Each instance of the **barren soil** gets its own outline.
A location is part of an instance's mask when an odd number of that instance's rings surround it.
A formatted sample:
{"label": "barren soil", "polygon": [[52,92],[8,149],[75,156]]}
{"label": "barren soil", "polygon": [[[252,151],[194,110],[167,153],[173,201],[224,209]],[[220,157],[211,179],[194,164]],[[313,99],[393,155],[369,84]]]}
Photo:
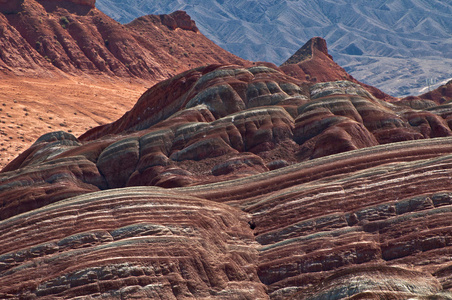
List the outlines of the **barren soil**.
{"label": "barren soil", "polygon": [[109,81],[75,77],[54,80],[22,77],[9,77],[0,79],[0,169],[31,145],[40,136],[48,132],[63,130],[78,136],[92,127],[111,122],[119,118],[134,105],[142,93],[153,84],[115,80]]}

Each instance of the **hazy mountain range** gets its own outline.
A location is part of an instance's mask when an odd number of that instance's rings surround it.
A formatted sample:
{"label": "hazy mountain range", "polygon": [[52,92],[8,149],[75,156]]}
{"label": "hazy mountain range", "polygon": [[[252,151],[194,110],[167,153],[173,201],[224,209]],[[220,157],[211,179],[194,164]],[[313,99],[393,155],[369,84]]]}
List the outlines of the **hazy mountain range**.
{"label": "hazy mountain range", "polygon": [[257,61],[269,61],[280,65],[313,36],[321,36],[327,40],[329,51],[337,62],[356,78],[397,96],[419,93],[426,85],[426,79],[432,79],[438,83],[452,77],[452,17],[452,1],[396,0],[359,1],[343,0],[336,1],[322,0],[232,0],[228,1],[218,0],[192,1],[171,0],[163,2],[152,0],[97,0],[97,7],[120,22],[126,23],[141,15],[150,14],[165,14],[177,10],[185,10],[195,20],[200,31],[222,47],[229,51],[246,59]]}

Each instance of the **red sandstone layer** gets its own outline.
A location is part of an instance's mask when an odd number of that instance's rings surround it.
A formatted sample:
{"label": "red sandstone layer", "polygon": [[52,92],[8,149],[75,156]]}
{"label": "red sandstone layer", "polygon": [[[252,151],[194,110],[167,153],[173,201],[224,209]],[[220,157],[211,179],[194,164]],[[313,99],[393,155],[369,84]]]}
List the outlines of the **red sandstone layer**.
{"label": "red sandstone layer", "polygon": [[79,138],[63,131],[45,134],[0,173],[0,233],[3,243],[0,259],[0,296],[14,299],[39,297],[46,298],[105,297],[116,299],[131,297],[279,299],[380,298],[451,298],[451,258],[452,166],[451,107],[447,104],[412,108],[410,103],[389,104],[378,99],[356,83],[345,81],[311,84],[283,74],[276,68],[262,65],[249,68],[234,66],[209,66],[188,71],[153,87],[143,95],[132,110],[115,122],[89,131]]}

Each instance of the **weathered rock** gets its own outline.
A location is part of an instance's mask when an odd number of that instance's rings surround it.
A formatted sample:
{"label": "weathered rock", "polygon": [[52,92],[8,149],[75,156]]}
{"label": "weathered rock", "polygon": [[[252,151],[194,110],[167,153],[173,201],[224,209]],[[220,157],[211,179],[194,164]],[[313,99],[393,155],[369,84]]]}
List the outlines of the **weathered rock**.
{"label": "weathered rock", "polygon": [[161,21],[162,19],[162,24],[167,26],[173,30],[180,28],[186,30],[190,30],[194,32],[198,32],[199,31],[195,23],[186,12],[182,11],[177,11],[167,15],[160,15]]}
{"label": "weathered rock", "polygon": [[[187,71],[148,90],[139,100],[134,108],[117,121],[88,131],[77,140],[64,143],[75,143],[62,148],[63,144],[35,145],[7,167],[7,171],[50,160],[54,157],[68,158],[72,155],[82,155],[96,164],[110,188],[131,185],[156,185],[168,187],[192,185],[240,177],[240,167],[230,169],[222,158],[232,159],[249,170],[248,175],[268,171],[266,164],[275,161],[285,160],[287,165],[306,160],[382,144],[450,135],[451,110],[438,107],[429,107],[424,112],[379,101],[360,85],[347,81],[319,83],[309,86],[267,66],[259,66],[248,68],[212,65]],[[262,161],[254,160],[255,166],[240,162],[241,152],[249,152],[259,155]],[[89,141],[100,139],[96,144]]]}
{"label": "weathered rock", "polygon": [[282,66],[297,64],[304,61],[312,58],[318,52],[322,53],[332,59],[332,56],[328,52],[327,45],[325,40],[319,37],[316,37],[311,39],[301,48],[281,65]]}
{"label": "weathered rock", "polygon": [[345,80],[360,84],[368,91],[377,98],[389,101],[394,101],[397,100],[374,87],[364,84],[358,81],[350,75],[341,67],[334,62],[332,57],[328,52],[326,42],[323,38],[315,37],[310,40],[291,57],[279,67],[283,72],[289,75],[311,83]]}
{"label": "weathered rock", "polygon": [[12,216],[62,200],[74,196],[104,189],[107,187],[105,180],[100,174],[96,165],[82,156],[74,156],[76,157],[54,159],[51,161],[5,173],[0,180],[0,188],[1,194],[0,201],[2,208],[0,212],[0,219],[4,220]]}
{"label": "weathered rock", "polygon": [[87,6],[91,8],[95,8],[95,4],[96,0],[36,0],[39,2],[43,3],[48,2],[52,2],[57,3],[60,5],[64,5],[69,3],[78,5]]}
{"label": "weathered rock", "polygon": [[195,22],[184,12],[178,11],[168,15],[155,16],[151,15],[139,18],[126,25],[121,25],[95,8],[95,0],[12,0],[2,1],[0,3],[0,69],[2,73],[53,78],[62,76],[61,71],[71,75],[111,76],[136,80],[144,79],[155,83],[188,69],[210,63],[226,63],[251,64],[222,49],[209,40],[197,30]]}
{"label": "weathered rock", "polygon": [[94,128],[78,138],[63,132],[50,133],[39,139],[0,173],[0,298],[55,298],[100,297],[116,299],[131,297],[140,298],[342,299],[351,298],[451,298],[452,276],[450,261],[452,245],[450,220],[452,216],[452,108],[449,104],[418,103],[411,106],[384,102],[357,83],[345,80],[312,84],[283,74],[278,68],[266,64],[247,68],[234,65],[211,65],[184,72],[149,89],[129,112],[115,122]]}
{"label": "weathered rock", "polygon": [[436,104],[445,104],[449,103],[452,99],[452,80],[451,80],[435,89],[424,94],[417,96],[409,96],[402,99],[397,103],[413,106],[414,105],[419,106],[418,102],[419,103],[423,103],[423,106],[427,105],[432,106]]}
{"label": "weathered rock", "polygon": [[104,175],[110,188],[124,187],[130,176],[136,168],[139,158],[139,143],[138,138],[130,138],[128,139],[123,139],[108,146],[97,159],[97,168],[99,169],[100,173]]}
{"label": "weathered rock", "polygon": [[239,173],[243,175],[257,174],[268,171],[268,169],[265,165],[263,160],[258,156],[251,153],[243,153],[242,155],[233,157],[219,164],[215,165],[212,169],[212,174],[216,176],[220,175],[224,175],[232,173]]}
{"label": "weathered rock", "polygon": [[409,299],[410,297],[448,299],[448,295],[441,293],[442,287],[438,280],[429,274],[396,267],[388,267],[375,265],[369,266],[352,268],[340,271],[323,281],[322,286],[316,287],[315,294],[304,299],[341,299],[351,297],[364,299],[369,298]]}
{"label": "weathered rock", "polygon": [[258,279],[256,269],[258,255],[252,235],[247,223],[249,217],[245,213],[228,206],[155,188],[127,188],[89,194],[72,198],[0,222],[0,230],[2,237],[2,250],[0,256],[0,297],[21,298],[25,297],[60,298],[67,299],[97,295],[111,299],[120,299],[125,297],[146,298],[216,298],[267,299],[264,286]]}

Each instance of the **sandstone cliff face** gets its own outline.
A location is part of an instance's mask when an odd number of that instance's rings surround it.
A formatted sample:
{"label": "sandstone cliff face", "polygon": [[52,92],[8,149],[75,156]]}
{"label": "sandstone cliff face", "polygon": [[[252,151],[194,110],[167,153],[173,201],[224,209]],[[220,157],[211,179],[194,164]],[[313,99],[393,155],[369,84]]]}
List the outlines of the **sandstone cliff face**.
{"label": "sandstone cliff face", "polygon": [[452,215],[452,159],[451,104],[425,100],[429,105],[413,107],[409,102],[389,103],[379,99],[358,83],[345,80],[315,83],[295,78],[268,64],[245,67],[233,65],[212,65],[192,69],[156,85],[143,94],[133,109],[113,123],[92,129],[78,138],[69,133],[55,132],[44,135],[0,172],[0,234],[3,242],[0,252],[0,297],[18,299],[39,297],[69,299],[80,297],[122,299],[129,297],[141,298],[294,299],[407,298],[434,299],[451,299],[452,275],[450,261],[452,246],[450,219]]}
{"label": "sandstone cliff face", "polygon": [[110,76],[134,79],[145,79],[155,83],[188,69],[210,63],[228,63],[247,64],[243,60],[222,49],[209,40],[198,31],[194,22],[185,12],[180,11],[167,15],[141,17],[126,25],[121,25],[95,8],[95,0],[28,0],[0,2],[0,74],[10,74],[55,77],[64,73],[72,75],[91,75]]}

